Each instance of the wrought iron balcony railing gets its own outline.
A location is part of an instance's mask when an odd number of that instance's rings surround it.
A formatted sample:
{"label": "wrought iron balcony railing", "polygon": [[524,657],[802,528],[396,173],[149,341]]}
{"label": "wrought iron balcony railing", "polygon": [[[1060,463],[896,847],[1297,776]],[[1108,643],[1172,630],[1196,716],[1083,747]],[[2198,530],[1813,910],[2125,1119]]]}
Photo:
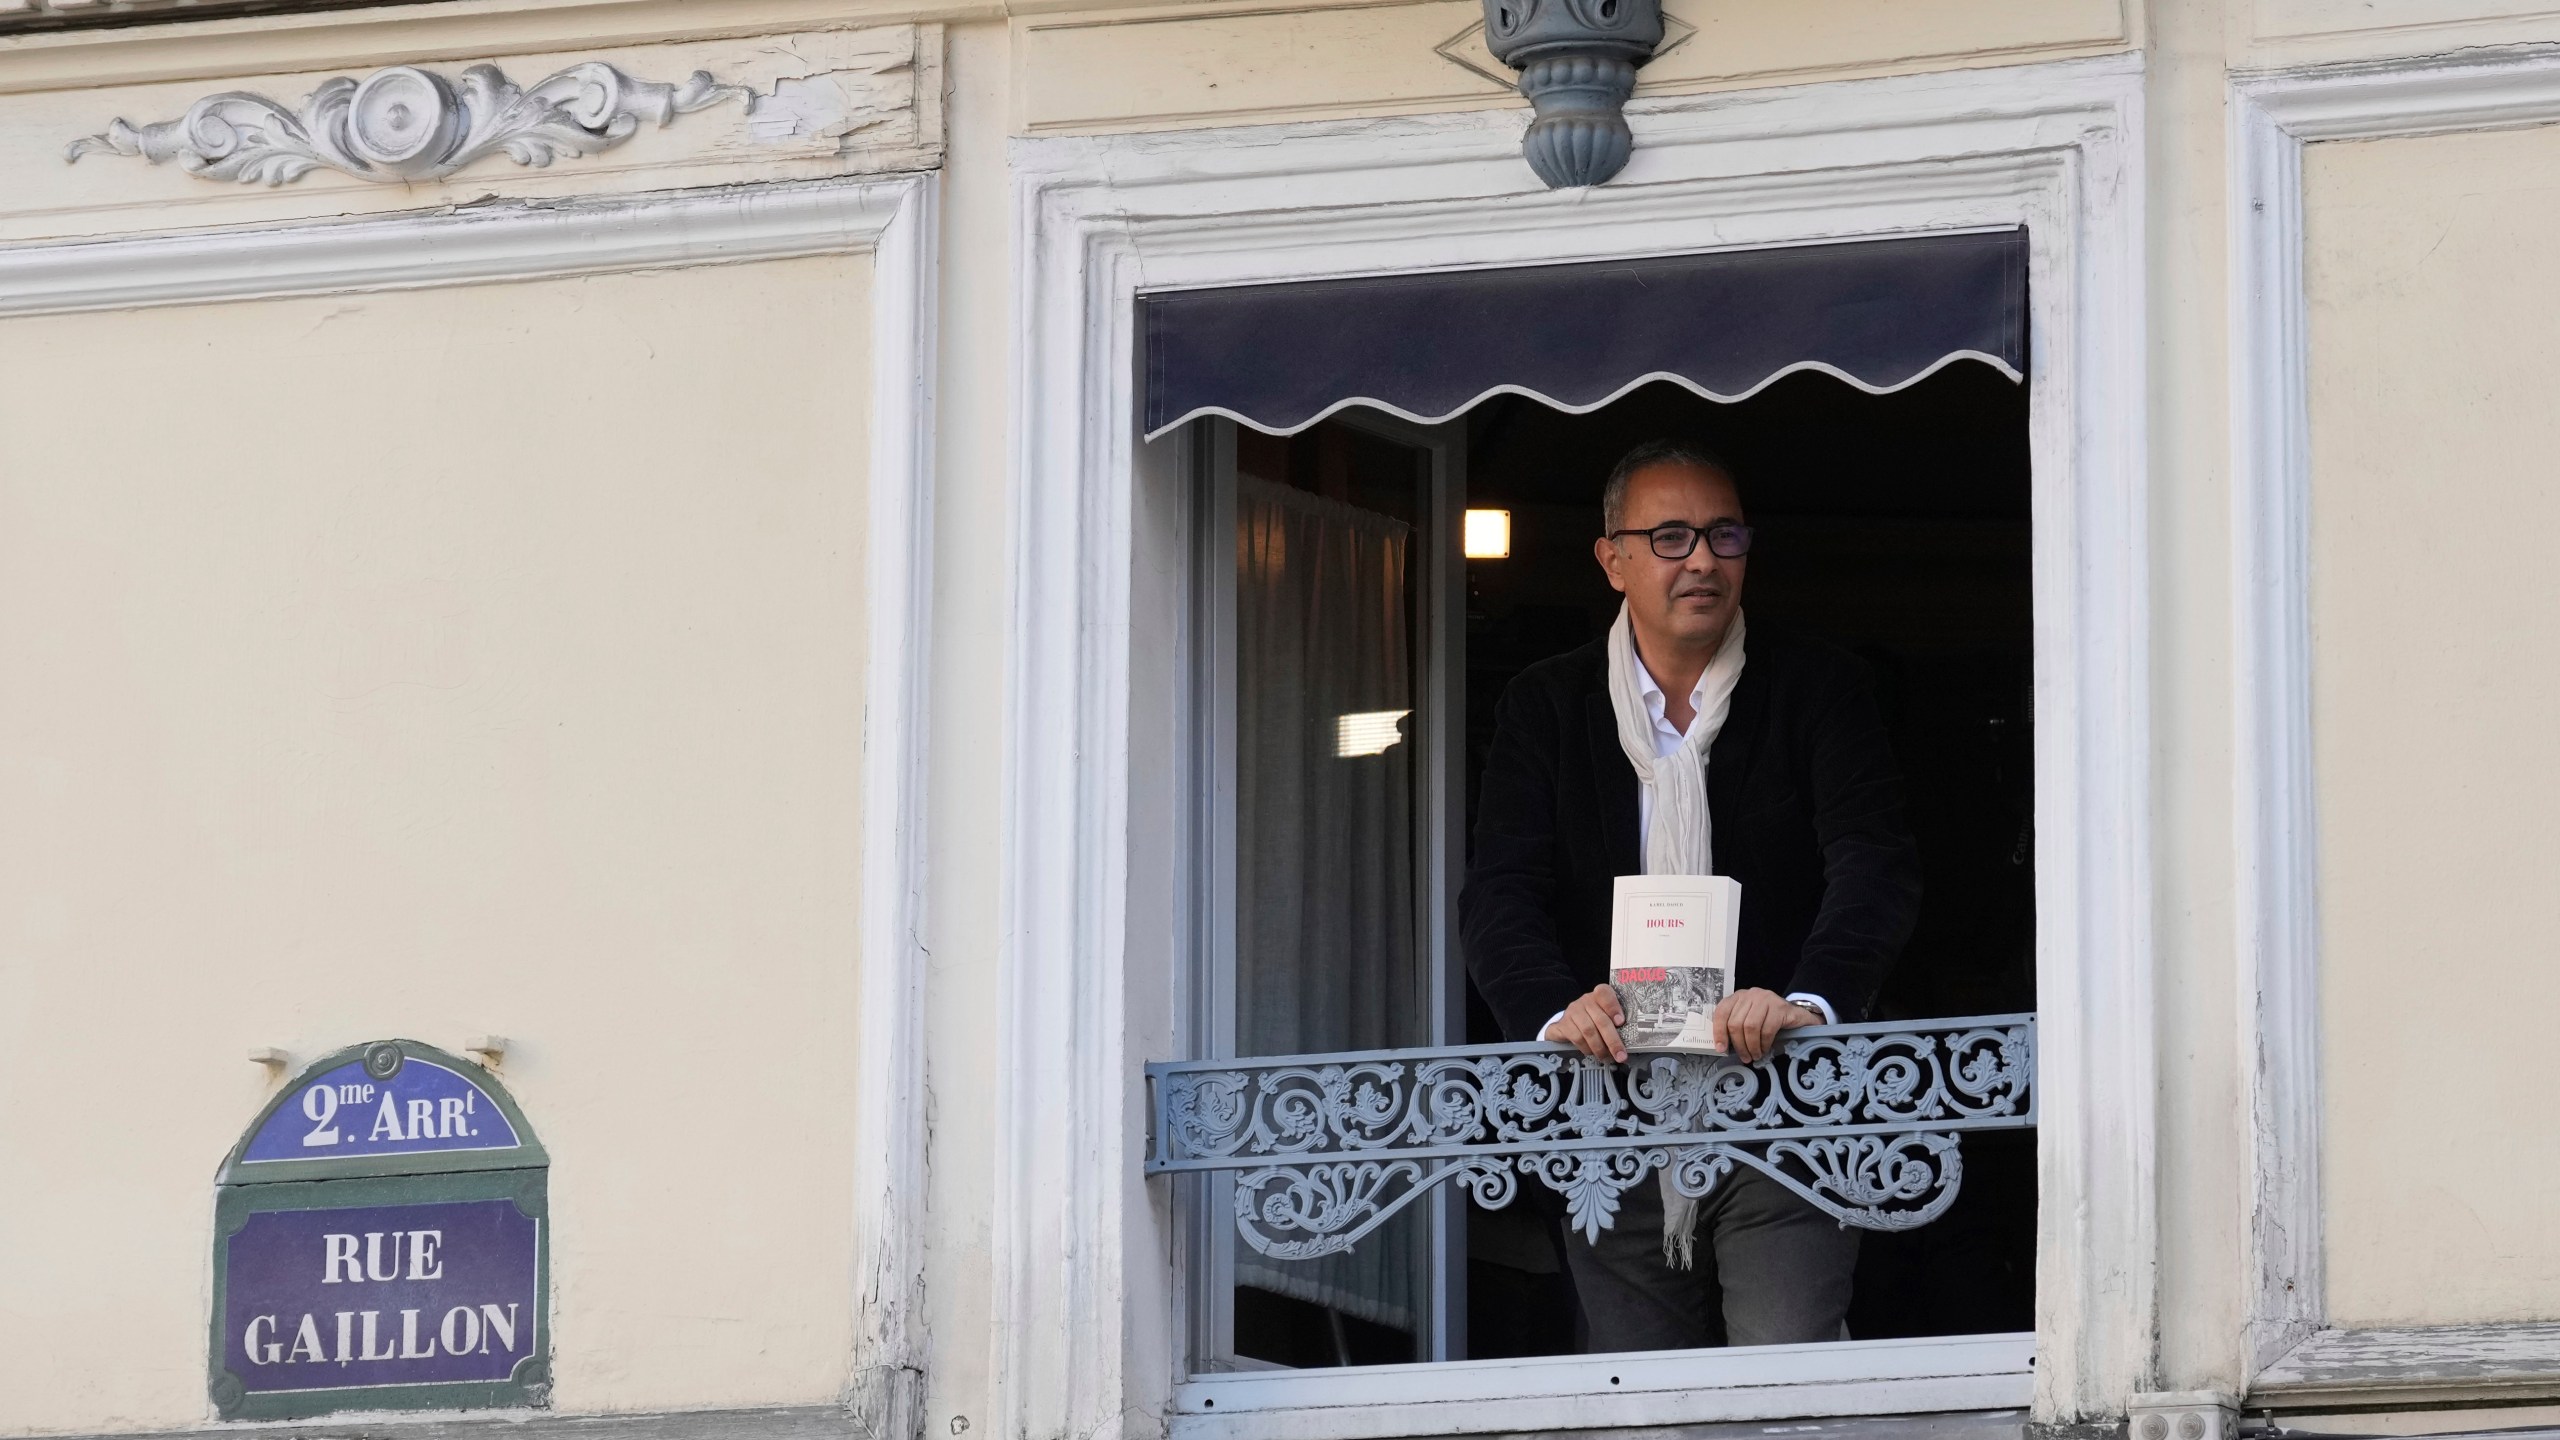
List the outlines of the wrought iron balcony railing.
{"label": "wrought iron balcony railing", "polygon": [[1876,1230],[1910,1230],[1944,1215],[1962,1183],[1961,1132],[2035,1125],[2035,1017],[2007,1015],[1940,1021],[1809,1027],[1787,1032],[1777,1052],[1754,1066],[1715,1056],[1641,1054],[1622,1067],[1586,1060],[1562,1044],[1479,1046],[1150,1064],[1153,1128],[1147,1173],[1233,1171],[1237,1231],[1258,1253],[1288,1261],[1341,1253],[1434,1187],[1454,1179],[1487,1209],[1509,1204],[1524,1173],[1563,1195],[1570,1223],[1592,1239],[1614,1219],[1621,1194],[1666,1165],[1679,1192],[1702,1197],[1738,1163],[1765,1172],[1847,1226]]}

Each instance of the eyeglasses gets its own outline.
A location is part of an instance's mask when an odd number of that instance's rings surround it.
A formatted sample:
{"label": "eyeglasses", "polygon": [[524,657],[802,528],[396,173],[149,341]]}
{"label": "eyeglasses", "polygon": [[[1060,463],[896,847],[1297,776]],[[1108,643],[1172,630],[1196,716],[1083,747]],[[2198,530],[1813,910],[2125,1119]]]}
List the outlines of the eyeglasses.
{"label": "eyeglasses", "polygon": [[1740,558],[1748,554],[1754,538],[1754,527],[1734,522],[1716,522],[1703,527],[1685,522],[1673,522],[1648,529],[1624,529],[1612,532],[1608,538],[1615,541],[1622,537],[1639,535],[1648,537],[1651,550],[1657,557],[1667,560],[1688,559],[1703,536],[1711,554],[1721,558]]}

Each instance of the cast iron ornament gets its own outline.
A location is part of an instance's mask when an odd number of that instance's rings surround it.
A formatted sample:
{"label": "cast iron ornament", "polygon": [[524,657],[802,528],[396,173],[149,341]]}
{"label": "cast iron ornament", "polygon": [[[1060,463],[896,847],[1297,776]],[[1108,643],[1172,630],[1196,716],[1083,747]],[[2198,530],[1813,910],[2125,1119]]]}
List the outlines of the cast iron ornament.
{"label": "cast iron ornament", "polygon": [[1147,1174],[1231,1171],[1236,1233],[1259,1254],[1290,1262],[1343,1253],[1437,1187],[1461,1186],[1485,1209],[1508,1205],[1526,1175],[1563,1197],[1568,1224],[1592,1241],[1615,1221],[1623,1194],[1662,1170],[1678,1193],[1701,1199],[1741,1166],[1764,1174],[1847,1227],[1897,1233],[1935,1222],[1954,1204],[1963,1180],[1961,1137],[1974,1130],[2033,1128],[2036,1119],[2034,1016],[2025,1014],[1800,1028],[1755,1065],[1709,1055],[1641,1054],[1622,1067],[1584,1059],[1562,1044],[1475,1046],[1152,1063],[1146,1067],[1154,1109]]}
{"label": "cast iron ornament", "polygon": [[1618,174],[1630,156],[1633,137],[1622,112],[1635,84],[1636,70],[1653,56],[1665,33],[1659,0],[1484,0],[1486,45],[1497,60],[1520,72],[1519,90],[1532,104],[1535,116],[1524,139],[1524,153],[1535,172],[1550,189],[1596,185]]}

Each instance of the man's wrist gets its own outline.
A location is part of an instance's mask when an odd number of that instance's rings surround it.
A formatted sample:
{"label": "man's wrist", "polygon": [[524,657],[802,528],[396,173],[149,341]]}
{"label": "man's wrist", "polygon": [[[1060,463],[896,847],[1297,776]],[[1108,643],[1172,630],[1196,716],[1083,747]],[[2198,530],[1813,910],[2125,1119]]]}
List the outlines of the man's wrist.
{"label": "man's wrist", "polygon": [[1807,1011],[1814,1017],[1817,1024],[1837,1024],[1836,1013],[1825,998],[1810,992],[1792,992],[1783,997],[1791,1004]]}

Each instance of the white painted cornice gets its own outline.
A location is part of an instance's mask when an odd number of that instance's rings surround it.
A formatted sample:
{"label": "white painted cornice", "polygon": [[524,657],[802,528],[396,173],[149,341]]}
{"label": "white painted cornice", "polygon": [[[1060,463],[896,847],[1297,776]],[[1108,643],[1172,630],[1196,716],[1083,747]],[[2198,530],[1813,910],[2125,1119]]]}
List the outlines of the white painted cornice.
{"label": "white painted cornice", "polygon": [[427,286],[781,258],[868,248],[896,216],[913,178],[738,187],[647,197],[537,204],[517,203],[368,219],[0,248],[0,316]]}
{"label": "white painted cornice", "polygon": [[1088,11],[1229,14],[1242,10],[1351,8],[1374,0],[1248,0],[1243,5],[1193,0],[1118,0],[1106,10],[1088,0],[436,0],[420,3],[0,35],[0,94],[374,67],[404,63],[464,63],[504,55],[598,51],[621,47],[927,23],[958,23]]}
{"label": "white painted cornice", "polygon": [[2436,133],[2550,123],[2560,117],[2560,45],[2546,44],[2468,51],[2452,56],[2400,58],[2323,66],[2240,72],[2233,76],[2233,89],[2246,119],[2272,125],[2291,143]]}
{"label": "white painted cornice", "polygon": [[532,0],[440,0],[436,2],[106,28],[0,35],[0,94],[370,68],[399,63],[463,63],[507,55],[600,51],[621,47],[866,28],[917,22],[1001,18],[1005,7],[988,0]]}

